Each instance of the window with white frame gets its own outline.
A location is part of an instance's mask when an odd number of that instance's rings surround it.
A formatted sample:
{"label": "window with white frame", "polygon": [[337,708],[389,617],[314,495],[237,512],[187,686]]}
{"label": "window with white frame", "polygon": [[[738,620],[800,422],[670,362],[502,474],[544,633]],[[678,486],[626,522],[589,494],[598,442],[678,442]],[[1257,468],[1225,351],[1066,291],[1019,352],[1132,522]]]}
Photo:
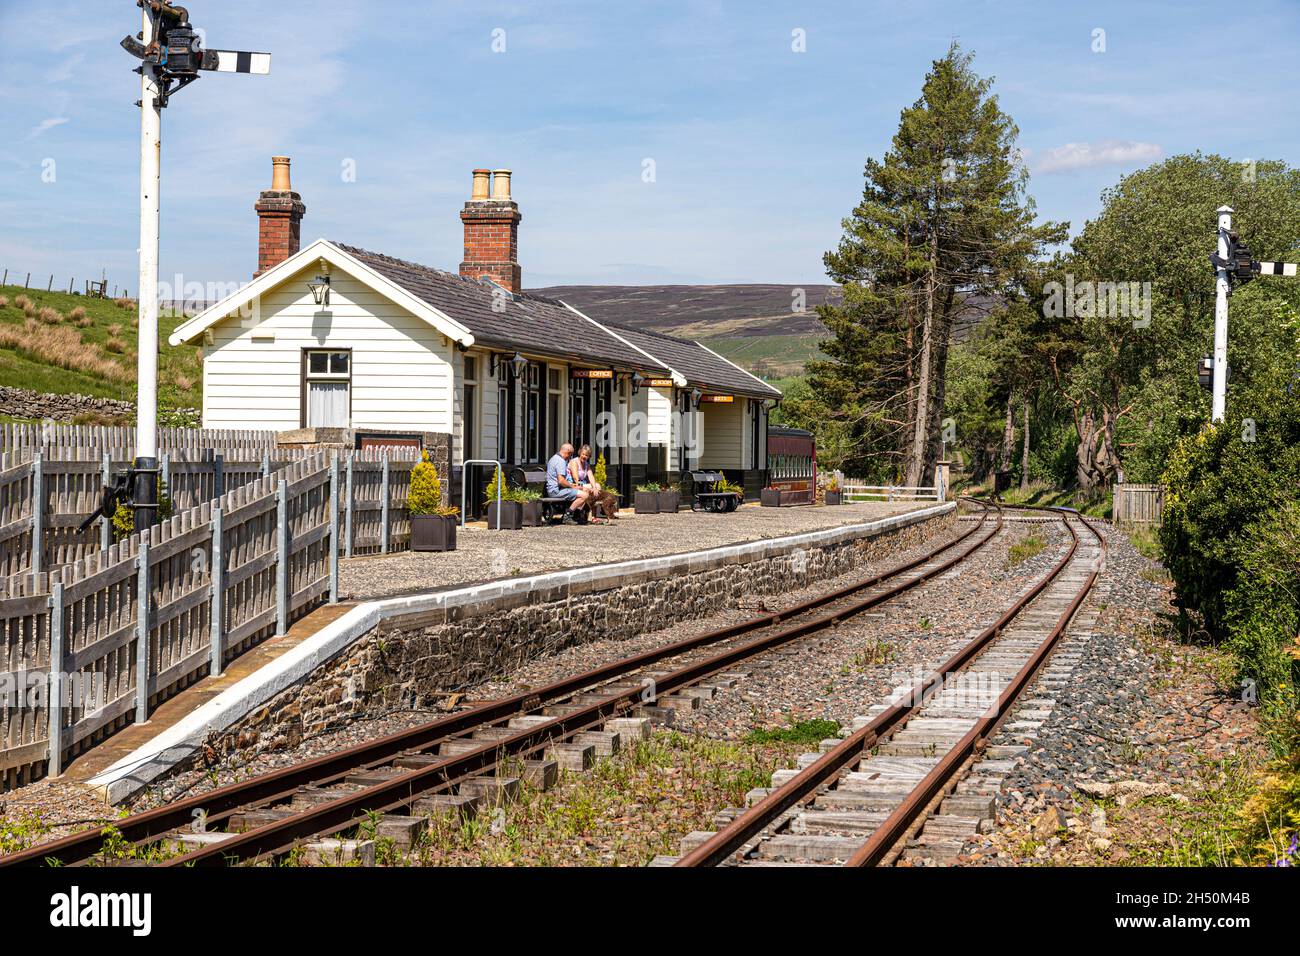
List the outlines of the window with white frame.
{"label": "window with white frame", "polygon": [[350,423],[351,350],[306,350],[304,357],[304,376],[303,391],[305,406],[303,410],[303,424],[307,427],[348,427]]}

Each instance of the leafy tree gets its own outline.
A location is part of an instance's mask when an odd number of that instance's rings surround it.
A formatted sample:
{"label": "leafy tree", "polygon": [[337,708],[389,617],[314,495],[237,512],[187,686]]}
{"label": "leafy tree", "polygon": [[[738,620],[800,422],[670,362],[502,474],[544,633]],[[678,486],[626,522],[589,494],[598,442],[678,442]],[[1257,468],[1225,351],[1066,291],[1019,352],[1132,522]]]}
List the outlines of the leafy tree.
{"label": "leafy tree", "polygon": [[[1076,292],[1074,315],[1055,316],[1045,293],[1038,301],[1044,315],[1037,348],[1050,369],[1060,397],[1070,406],[1078,438],[1076,480],[1084,487],[1112,480],[1122,466],[1128,478],[1152,480],[1159,475],[1165,455],[1177,438],[1193,433],[1208,416],[1208,397],[1196,386],[1196,361],[1212,348],[1215,282],[1206,256],[1213,251],[1217,208],[1226,202],[1236,208],[1241,234],[1260,258],[1277,258],[1300,242],[1300,174],[1279,162],[1259,162],[1247,167],[1220,156],[1180,155],[1132,174],[1104,194],[1102,215],[1086,224],[1068,255],[1055,262],[1051,278]],[[1089,308],[1081,295],[1101,282],[1149,290],[1149,316],[1102,307],[1100,294]],[[1261,280],[1234,294],[1231,352],[1234,384],[1242,384],[1247,365],[1237,348],[1244,318],[1239,307],[1243,298],[1286,296],[1284,289],[1257,290]]]}

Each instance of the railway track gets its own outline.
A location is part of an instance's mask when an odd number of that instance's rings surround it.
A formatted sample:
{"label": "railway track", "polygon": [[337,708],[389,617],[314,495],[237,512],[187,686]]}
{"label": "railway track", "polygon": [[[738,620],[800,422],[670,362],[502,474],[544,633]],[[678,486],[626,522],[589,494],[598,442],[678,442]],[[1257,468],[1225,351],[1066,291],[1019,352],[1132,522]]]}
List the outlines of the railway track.
{"label": "railway track", "polygon": [[848,737],[804,761],[805,766],[745,810],[721,815],[728,821],[717,832],[694,834],[684,844],[682,857],[658,862],[678,866],[830,864],[873,866],[897,862],[904,853],[923,859],[929,854],[925,842],[959,844],[962,836],[975,832],[992,807],[995,789],[986,778],[961,789],[962,778],[983,756],[989,741],[1039,674],[1095,582],[1107,546],[1103,535],[1085,518],[1059,512],[1072,538],[1069,549],[1048,574],[988,627],[943,664],[855,722]]}
{"label": "railway track", "polygon": [[[623,742],[649,735],[652,721],[670,722],[676,709],[694,706],[744,675],[728,673],[732,668],[822,630],[948,572],[990,541],[1003,527],[1001,508],[970,499],[982,511],[978,522],[954,538],[903,564],[776,612],[768,612],[521,693],[308,761],[115,821],[116,838],[140,848],[167,847],[157,857],[161,866],[224,865],[270,861],[300,849],[308,859],[363,860],[365,840],[332,838],[368,824],[374,834],[408,846],[435,815],[466,816],[511,800],[523,780],[541,788],[553,783],[558,769],[585,770],[597,755],[612,753]],[[43,864],[76,865],[103,860],[104,833],[94,828],[0,858],[0,867]]]}

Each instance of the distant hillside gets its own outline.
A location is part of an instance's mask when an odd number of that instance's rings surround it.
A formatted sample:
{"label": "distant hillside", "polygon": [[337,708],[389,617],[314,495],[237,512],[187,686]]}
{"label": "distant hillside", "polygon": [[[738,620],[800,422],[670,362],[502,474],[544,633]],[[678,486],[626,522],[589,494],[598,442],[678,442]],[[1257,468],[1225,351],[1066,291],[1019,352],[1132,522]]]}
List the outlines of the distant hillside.
{"label": "distant hillside", "polygon": [[[100,299],[14,286],[0,286],[0,385],[32,390],[40,393],[73,394],[130,401],[135,399],[137,333],[135,301]],[[197,407],[201,400],[201,367],[196,348],[190,346],[168,347],[166,337],[183,318],[164,313],[159,317],[160,337],[159,399],[161,409]]]}
{"label": "distant hillside", "polygon": [[[739,285],[588,286],[559,286],[527,290],[562,299],[585,312],[592,318],[701,341],[743,367],[767,378],[800,373],[807,360],[818,356],[818,343],[826,334],[815,312],[816,305],[839,300],[839,287],[826,284],[803,286],[776,284]],[[803,312],[793,312],[799,289],[803,295]]]}

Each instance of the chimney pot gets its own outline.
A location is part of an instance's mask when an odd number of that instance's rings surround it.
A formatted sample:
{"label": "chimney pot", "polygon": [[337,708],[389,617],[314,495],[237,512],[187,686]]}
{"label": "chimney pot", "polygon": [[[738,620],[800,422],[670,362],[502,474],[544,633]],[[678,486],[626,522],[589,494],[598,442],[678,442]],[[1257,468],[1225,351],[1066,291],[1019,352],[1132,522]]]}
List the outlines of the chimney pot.
{"label": "chimney pot", "polygon": [[290,158],[285,156],[272,156],[273,166],[273,178],[271,191],[284,192],[292,192],[290,172]]}
{"label": "chimney pot", "polygon": [[273,158],[273,178],[271,189],[262,192],[254,206],[259,218],[258,266],[254,278],[298,252],[300,248],[300,225],[306,208],[298,194],[292,191],[289,157],[277,156]]}
{"label": "chimney pot", "polygon": [[497,169],[492,171],[492,200],[506,202],[511,201],[511,169]]}
{"label": "chimney pot", "polygon": [[[507,169],[475,169],[471,199],[466,201],[460,215],[464,228],[464,259],[460,266],[460,276],[476,280],[488,278],[512,292],[522,290],[521,270],[518,260],[518,226],[522,218],[517,206],[512,200],[510,187],[511,171]],[[489,179],[491,179],[491,193],[489,197]]]}

